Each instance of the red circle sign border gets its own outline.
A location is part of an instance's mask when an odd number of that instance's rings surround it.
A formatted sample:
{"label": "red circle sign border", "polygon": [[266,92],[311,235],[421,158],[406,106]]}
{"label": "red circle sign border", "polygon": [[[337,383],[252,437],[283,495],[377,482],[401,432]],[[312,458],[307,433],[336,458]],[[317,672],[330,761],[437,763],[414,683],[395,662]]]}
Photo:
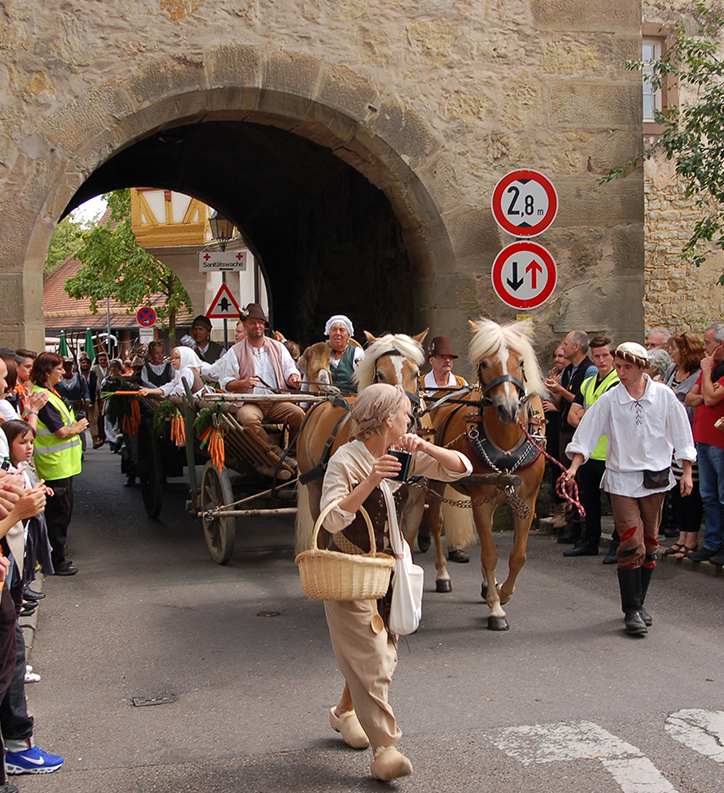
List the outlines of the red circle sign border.
{"label": "red circle sign border", "polygon": [[[157,315],[155,311],[152,307],[145,307],[138,310],[136,315],[137,323],[143,327],[152,327],[156,323],[157,319]],[[151,313],[152,320],[150,322],[146,322],[142,321],[142,314],[146,314],[147,312]]]}
{"label": "red circle sign border", "polygon": [[[530,309],[539,307],[549,299],[555,288],[557,281],[557,268],[553,258],[546,248],[537,243],[529,241],[520,241],[511,244],[502,249],[496,257],[491,270],[491,279],[494,290],[501,301],[516,309]],[[502,269],[509,257],[520,251],[527,251],[533,253],[542,259],[547,269],[548,277],[545,288],[534,298],[529,300],[517,300],[506,291],[502,282]]]}
{"label": "red circle sign border", "polygon": [[[491,209],[495,220],[503,230],[516,237],[532,237],[537,236],[547,230],[556,217],[558,209],[558,197],[555,188],[550,180],[543,174],[537,171],[528,169],[519,169],[511,172],[502,177],[496,185],[491,196]],[[502,210],[502,195],[510,184],[521,179],[533,180],[539,183],[545,191],[549,201],[548,211],[542,220],[534,226],[523,228],[511,224],[506,218]]]}

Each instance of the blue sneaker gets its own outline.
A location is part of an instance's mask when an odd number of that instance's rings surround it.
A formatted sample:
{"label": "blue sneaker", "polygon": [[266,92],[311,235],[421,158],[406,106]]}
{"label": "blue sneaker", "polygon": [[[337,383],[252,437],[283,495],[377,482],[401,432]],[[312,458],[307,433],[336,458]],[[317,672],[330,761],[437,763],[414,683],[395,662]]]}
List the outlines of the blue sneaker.
{"label": "blue sneaker", "polygon": [[39,774],[52,773],[61,767],[65,761],[62,757],[50,754],[34,745],[32,748],[17,752],[6,751],[5,760],[7,773],[11,775],[28,774]]}

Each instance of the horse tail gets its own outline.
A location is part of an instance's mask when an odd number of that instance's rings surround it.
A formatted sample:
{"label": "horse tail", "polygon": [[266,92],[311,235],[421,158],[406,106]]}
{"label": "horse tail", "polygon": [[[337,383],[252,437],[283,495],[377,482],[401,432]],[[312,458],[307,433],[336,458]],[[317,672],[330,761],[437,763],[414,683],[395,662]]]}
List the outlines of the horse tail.
{"label": "horse tail", "polygon": [[[478,537],[473,518],[471,509],[457,507],[443,502],[442,506],[443,522],[446,540],[448,548],[459,546],[467,546],[476,544]],[[467,500],[468,496],[464,496],[447,486],[444,496]]]}
{"label": "horse tail", "polygon": [[309,491],[307,486],[297,482],[296,488],[297,494],[297,509],[295,525],[295,553],[298,554],[311,547],[314,524],[311,513],[310,504]]}

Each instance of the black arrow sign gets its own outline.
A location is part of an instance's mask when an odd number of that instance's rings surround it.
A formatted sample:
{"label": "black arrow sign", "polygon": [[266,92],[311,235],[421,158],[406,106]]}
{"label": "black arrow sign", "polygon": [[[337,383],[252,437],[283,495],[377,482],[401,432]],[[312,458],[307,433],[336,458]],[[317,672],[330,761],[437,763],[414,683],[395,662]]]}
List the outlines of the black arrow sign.
{"label": "black arrow sign", "polygon": [[518,263],[515,261],[511,262],[513,270],[512,274],[513,276],[513,280],[509,279],[506,279],[508,285],[516,292],[524,283],[524,278],[518,279]]}

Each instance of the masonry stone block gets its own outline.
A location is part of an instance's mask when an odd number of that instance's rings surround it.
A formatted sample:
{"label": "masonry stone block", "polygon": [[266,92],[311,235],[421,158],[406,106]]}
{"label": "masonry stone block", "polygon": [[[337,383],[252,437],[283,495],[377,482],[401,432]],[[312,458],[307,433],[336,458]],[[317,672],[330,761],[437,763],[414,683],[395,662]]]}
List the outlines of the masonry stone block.
{"label": "masonry stone block", "polygon": [[269,54],[264,60],[262,86],[269,91],[284,93],[306,98],[315,98],[319,88],[319,83],[322,78],[322,60],[297,53],[284,52]]}
{"label": "masonry stone block", "polygon": [[494,257],[505,244],[504,236],[495,222],[489,209],[478,208],[478,209],[467,208],[446,217],[447,225],[450,231],[450,235],[456,259],[461,260],[470,255],[479,255],[484,252]]}
{"label": "masonry stone block", "polygon": [[555,184],[559,199],[559,210],[555,223],[557,227],[588,225],[596,226],[604,224],[641,222],[643,218],[643,189],[642,180],[636,172],[625,179],[616,180],[600,186],[594,177],[568,178],[555,179]]}
{"label": "masonry stone block", "polygon": [[142,106],[169,97],[178,97],[207,88],[206,75],[202,52],[198,51],[183,55],[174,55],[149,63],[128,86],[129,93],[137,104]]}
{"label": "masonry stone block", "polygon": [[262,68],[263,60],[260,47],[227,44],[204,50],[203,57],[208,83],[211,88],[233,87],[242,88],[260,87],[262,83]]}
{"label": "masonry stone block", "polygon": [[325,65],[317,98],[320,103],[324,106],[338,110],[358,122],[363,122],[369,118],[377,111],[373,110],[379,102],[380,94],[378,89],[368,80],[360,76],[350,69],[333,65]]}
{"label": "masonry stone block", "polygon": [[380,137],[396,152],[403,157],[411,165],[417,165],[429,157],[440,148],[440,144],[434,137],[430,131],[410,106],[406,107],[387,95],[379,104],[373,116],[369,121],[367,127],[371,133]]}
{"label": "masonry stone block", "polygon": [[639,3],[626,3],[619,0],[602,0],[593,4],[583,3],[578,0],[531,0],[530,6],[535,26],[543,30],[570,31],[630,32],[638,30],[641,21]]}
{"label": "masonry stone block", "polygon": [[608,81],[576,81],[563,80],[552,83],[549,89],[551,122],[554,127],[574,127],[578,129],[618,127],[635,127],[641,123],[641,109],[639,103],[633,101],[634,96],[640,98],[642,86],[630,82]]}

